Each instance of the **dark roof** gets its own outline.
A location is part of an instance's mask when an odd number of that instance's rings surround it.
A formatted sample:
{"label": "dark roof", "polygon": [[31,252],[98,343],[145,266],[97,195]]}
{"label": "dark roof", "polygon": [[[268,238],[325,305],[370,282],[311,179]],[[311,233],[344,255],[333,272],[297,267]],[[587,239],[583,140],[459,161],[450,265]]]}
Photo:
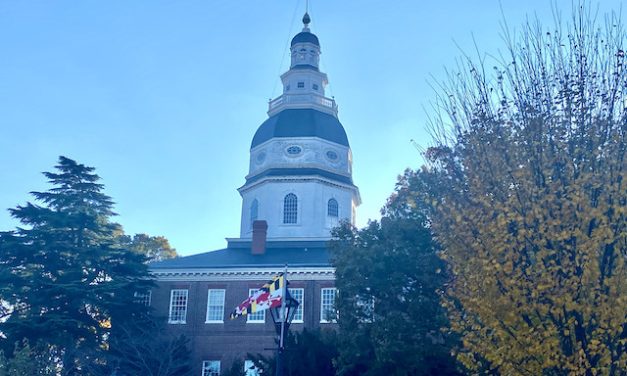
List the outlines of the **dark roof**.
{"label": "dark roof", "polygon": [[265,170],[258,174],[248,178],[245,183],[248,184],[269,176],[320,176],[346,184],[354,185],[351,177],[330,172],[322,169],[314,168],[273,168]]}
{"label": "dark roof", "polygon": [[342,125],[337,118],[329,114],[312,109],[286,109],[270,117],[259,127],[252,140],[251,149],[272,138],[299,137],[317,137],[340,144],[345,146],[349,146],[347,135]]}
{"label": "dark roof", "polygon": [[298,43],[311,43],[317,45],[318,47],[320,46],[319,41],[316,35],[310,32],[306,31],[302,31],[294,36],[291,42],[291,46],[293,46]]}
{"label": "dark roof", "polygon": [[298,64],[293,66],[289,69],[295,69],[299,70],[304,69],[308,69],[312,70],[319,71],[318,67],[308,64]]}
{"label": "dark roof", "polygon": [[305,242],[283,242],[277,246],[268,241],[266,252],[262,255],[251,255],[250,241],[242,245],[214,251],[152,263],[148,266],[151,270],[189,268],[219,268],[242,267],[272,267],[288,265],[294,267],[330,267],[329,255],[324,242],[313,242],[309,245],[303,244]]}

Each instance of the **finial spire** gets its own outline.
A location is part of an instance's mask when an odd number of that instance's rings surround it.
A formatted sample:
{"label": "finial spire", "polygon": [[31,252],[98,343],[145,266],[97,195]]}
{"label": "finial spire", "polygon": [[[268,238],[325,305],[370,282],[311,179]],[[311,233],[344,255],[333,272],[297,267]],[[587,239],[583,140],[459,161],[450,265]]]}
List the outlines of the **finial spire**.
{"label": "finial spire", "polygon": [[302,21],[304,25],[303,27],[303,31],[309,31],[309,27],[308,26],[311,21],[311,19],[308,13],[309,3],[309,1],[307,0],[306,1],[305,3],[306,7],[305,13],[302,19]]}
{"label": "finial spire", "polygon": [[310,17],[307,12],[306,12],[303,17],[302,21],[304,25],[305,28],[308,28],[308,26],[311,21]]}

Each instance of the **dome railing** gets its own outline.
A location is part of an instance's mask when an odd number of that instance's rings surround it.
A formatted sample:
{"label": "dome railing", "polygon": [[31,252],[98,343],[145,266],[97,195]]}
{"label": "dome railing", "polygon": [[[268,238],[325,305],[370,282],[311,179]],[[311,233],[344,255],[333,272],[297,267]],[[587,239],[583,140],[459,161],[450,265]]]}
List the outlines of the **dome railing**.
{"label": "dome railing", "polygon": [[303,105],[314,105],[314,107],[320,107],[336,115],[337,115],[338,107],[334,99],[325,97],[325,96],[309,93],[305,94],[292,94],[282,95],[274,99],[269,101],[269,105],[268,114],[270,115],[284,108],[294,108],[303,107]]}

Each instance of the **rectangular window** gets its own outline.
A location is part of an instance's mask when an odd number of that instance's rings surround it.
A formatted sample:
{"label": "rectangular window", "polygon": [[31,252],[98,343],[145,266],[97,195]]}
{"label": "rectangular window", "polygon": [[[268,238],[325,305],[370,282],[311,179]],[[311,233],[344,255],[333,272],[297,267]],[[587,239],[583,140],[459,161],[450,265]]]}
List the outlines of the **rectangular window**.
{"label": "rectangular window", "polygon": [[224,319],[224,313],[225,289],[208,289],[208,297],[207,310],[206,323],[222,323]]}
{"label": "rectangular window", "polygon": [[144,292],[135,292],[134,295],[135,302],[146,306],[150,306],[151,302],[151,290]]}
{"label": "rectangular window", "polygon": [[304,86],[304,82],[298,82],[297,84],[297,88],[304,88],[305,84]]}
{"label": "rectangular window", "polygon": [[170,303],[168,323],[173,324],[186,324],[186,318],[188,295],[188,289],[171,289]]}
{"label": "rectangular window", "polygon": [[319,88],[317,84],[313,84],[313,88],[314,90],[318,90]]}
{"label": "rectangular window", "polygon": [[335,298],[337,293],[336,288],[321,288],[321,316],[320,323],[333,323],[337,321],[337,312],[335,308]]}
{"label": "rectangular window", "polygon": [[220,361],[216,360],[205,360],[202,364],[202,376],[219,376],[220,374]]}
{"label": "rectangular window", "polygon": [[260,376],[260,373],[258,368],[257,368],[252,360],[245,360],[244,365],[244,370],[245,376]]}
{"label": "rectangular window", "polygon": [[[265,323],[265,311],[260,311],[262,312],[253,313],[249,313],[247,316],[247,323]],[[249,296],[251,296],[257,292],[259,290],[255,289],[249,289]]]}
{"label": "rectangular window", "polygon": [[288,288],[289,292],[292,297],[300,303],[293,318],[293,323],[303,323],[304,318],[303,314],[304,310],[304,288]]}

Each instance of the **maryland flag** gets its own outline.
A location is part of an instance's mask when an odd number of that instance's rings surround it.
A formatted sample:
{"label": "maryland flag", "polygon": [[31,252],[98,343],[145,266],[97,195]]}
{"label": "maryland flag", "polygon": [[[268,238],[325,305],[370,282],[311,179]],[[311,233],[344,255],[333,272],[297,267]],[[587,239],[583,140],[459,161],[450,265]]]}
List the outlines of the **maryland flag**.
{"label": "maryland flag", "polygon": [[266,310],[272,308],[280,306],[282,302],[283,287],[285,282],[284,273],[281,273],[265,284],[256,292],[241,303],[230,315],[230,319]]}

